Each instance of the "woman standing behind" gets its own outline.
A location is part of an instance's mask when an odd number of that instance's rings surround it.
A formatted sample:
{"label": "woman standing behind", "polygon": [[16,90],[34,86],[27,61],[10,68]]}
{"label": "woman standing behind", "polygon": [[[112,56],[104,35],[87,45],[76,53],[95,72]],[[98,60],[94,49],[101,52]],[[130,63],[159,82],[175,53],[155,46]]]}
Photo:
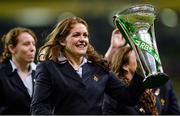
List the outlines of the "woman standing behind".
{"label": "woman standing behind", "polygon": [[89,41],[89,37],[88,26],[86,22],[82,19],[77,17],[71,17],[73,18],[68,18],[61,21],[48,36],[48,40],[42,48],[39,53],[39,60],[44,55],[42,60],[45,60],[38,65],[36,71],[36,79],[35,88],[34,92],[31,106],[31,110],[32,114],[42,114],[40,115],[49,114],[102,114],[102,107],[103,103],[104,93],[106,93],[115,99],[119,102],[125,104],[136,104],[136,101],[138,101],[139,97],[144,90],[143,86],[142,77],[136,74],[133,76],[132,83],[129,87],[125,87],[113,74],[108,71],[108,65],[102,56],[98,55],[91,45]]}
{"label": "woman standing behind", "polygon": [[10,30],[7,34],[2,37],[2,41],[4,45],[4,50],[0,59],[0,64],[1,62],[0,69],[0,114],[21,114],[25,115],[26,114],[30,114],[30,106],[33,89],[34,71],[36,67],[36,66],[33,62],[35,57],[36,49],[35,44],[37,40],[35,33],[31,30],[26,28],[17,27]]}
{"label": "woman standing behind", "polygon": [[[114,100],[106,95],[105,98],[104,113],[107,114],[153,114],[155,115],[159,113],[161,115],[175,115],[180,114],[180,111],[177,97],[176,96],[173,87],[172,80],[169,80],[169,81],[159,88],[152,90],[146,90],[140,100],[139,104],[138,104],[134,107],[129,106],[125,105],[117,104],[117,101]],[[133,50],[129,47],[128,46],[124,47],[122,46],[125,46],[125,40],[120,33],[118,29],[114,29],[112,33],[111,40],[111,44],[108,50],[105,55],[106,59],[110,62],[112,62],[112,66],[111,67],[114,72],[119,75],[118,77],[127,85],[129,85],[131,80],[131,76],[135,71],[135,69],[137,66],[136,58]],[[154,106],[155,104],[156,102],[156,107]]]}
{"label": "woman standing behind", "polygon": [[[120,104],[115,101],[107,96],[105,96],[104,109],[104,113],[107,114],[121,114],[125,115],[130,114],[148,114],[157,115],[158,113],[158,111],[156,107],[156,98],[152,90],[148,89],[147,89],[141,97],[137,105],[135,106],[127,106],[129,105]],[[117,48],[116,51],[112,57],[111,62],[111,70],[116,73],[117,77],[124,82],[126,86],[129,86],[130,82],[131,84],[132,77],[134,74],[136,70],[137,66],[136,56],[134,51],[128,46]]]}

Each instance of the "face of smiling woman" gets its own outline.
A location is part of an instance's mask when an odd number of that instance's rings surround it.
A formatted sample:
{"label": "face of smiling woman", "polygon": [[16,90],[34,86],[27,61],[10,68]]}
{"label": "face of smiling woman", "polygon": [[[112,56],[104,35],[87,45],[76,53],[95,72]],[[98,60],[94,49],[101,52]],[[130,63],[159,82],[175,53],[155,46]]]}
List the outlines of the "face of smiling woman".
{"label": "face of smiling woman", "polygon": [[61,42],[61,45],[64,46],[65,50],[66,57],[79,57],[79,58],[85,55],[86,54],[89,42],[89,36],[88,31],[86,26],[81,23],[76,23],[78,24],[75,24],[69,34],[66,38],[64,42]]}

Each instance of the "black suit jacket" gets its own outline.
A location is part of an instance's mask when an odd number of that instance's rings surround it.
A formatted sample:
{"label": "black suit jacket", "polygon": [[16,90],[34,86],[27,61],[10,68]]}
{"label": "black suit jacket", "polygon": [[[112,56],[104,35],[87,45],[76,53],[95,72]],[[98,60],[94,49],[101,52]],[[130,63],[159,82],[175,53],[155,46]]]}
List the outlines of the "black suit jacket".
{"label": "black suit jacket", "polygon": [[160,111],[161,113],[159,114],[166,115],[180,115],[180,109],[177,98],[176,97],[173,87],[173,84],[171,80],[170,79],[167,83],[160,88],[160,92],[159,96],[158,96],[161,107],[161,111]]}
{"label": "black suit jacket", "polygon": [[[160,115],[179,115],[180,113],[180,109],[177,98],[176,97],[173,87],[172,81],[170,80],[167,82],[161,87],[160,88],[160,93],[157,97],[157,105],[158,111]],[[131,115],[129,114],[138,115],[143,114],[143,112],[140,112],[138,109],[137,111],[137,107],[130,107],[126,105],[118,104],[117,101],[116,101],[110,97],[106,95],[105,96],[104,101],[104,105],[103,110],[104,114],[118,114]]]}
{"label": "black suit jacket", "polygon": [[[0,114],[30,114],[30,108],[31,98],[26,88],[18,74],[16,70],[13,73],[12,71],[12,67],[9,61],[8,63],[0,65]],[[34,74],[35,72],[33,70],[32,75],[32,80],[34,80]]]}
{"label": "black suit jacket", "polygon": [[[105,94],[104,96],[103,109],[103,114],[108,115],[145,115],[145,112],[143,112],[138,108],[137,104],[136,106],[130,106],[119,103],[115,100],[109,96]],[[148,115],[147,113],[146,115]]]}
{"label": "black suit jacket", "polygon": [[82,78],[78,75],[71,65],[67,62],[62,64],[51,61],[45,61],[37,66],[36,73],[36,80],[34,88],[35,88],[32,101],[31,108],[32,114],[89,114],[102,114],[102,108],[104,91],[105,92],[115,99],[122,103],[130,104],[134,104],[138,101],[138,97],[143,93],[143,86],[141,78],[136,75],[132,82],[133,82],[131,88],[126,88],[114,75],[104,70],[98,66],[92,63],[88,62],[83,65]]}

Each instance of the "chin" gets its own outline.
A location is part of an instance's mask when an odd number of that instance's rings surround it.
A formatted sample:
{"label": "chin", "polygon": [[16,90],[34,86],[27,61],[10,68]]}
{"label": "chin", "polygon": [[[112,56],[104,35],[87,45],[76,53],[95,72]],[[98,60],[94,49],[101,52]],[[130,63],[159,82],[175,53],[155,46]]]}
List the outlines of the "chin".
{"label": "chin", "polygon": [[34,59],[30,59],[32,60],[29,60],[26,62],[30,63],[34,62]]}
{"label": "chin", "polygon": [[86,53],[77,53],[77,55],[82,57],[86,55]]}
{"label": "chin", "polygon": [[86,55],[86,52],[81,52],[83,53],[79,53],[82,55]]}
{"label": "chin", "polygon": [[80,51],[76,53],[80,55],[85,55],[86,53],[86,51]]}

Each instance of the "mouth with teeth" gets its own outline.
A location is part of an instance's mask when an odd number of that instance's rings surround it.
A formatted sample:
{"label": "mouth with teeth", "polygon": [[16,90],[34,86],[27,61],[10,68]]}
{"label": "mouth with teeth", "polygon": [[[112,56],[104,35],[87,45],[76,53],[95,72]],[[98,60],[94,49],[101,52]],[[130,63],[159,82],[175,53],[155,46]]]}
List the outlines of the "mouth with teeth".
{"label": "mouth with teeth", "polygon": [[83,48],[87,47],[87,42],[83,42],[83,43],[76,44],[75,46],[79,48]]}

